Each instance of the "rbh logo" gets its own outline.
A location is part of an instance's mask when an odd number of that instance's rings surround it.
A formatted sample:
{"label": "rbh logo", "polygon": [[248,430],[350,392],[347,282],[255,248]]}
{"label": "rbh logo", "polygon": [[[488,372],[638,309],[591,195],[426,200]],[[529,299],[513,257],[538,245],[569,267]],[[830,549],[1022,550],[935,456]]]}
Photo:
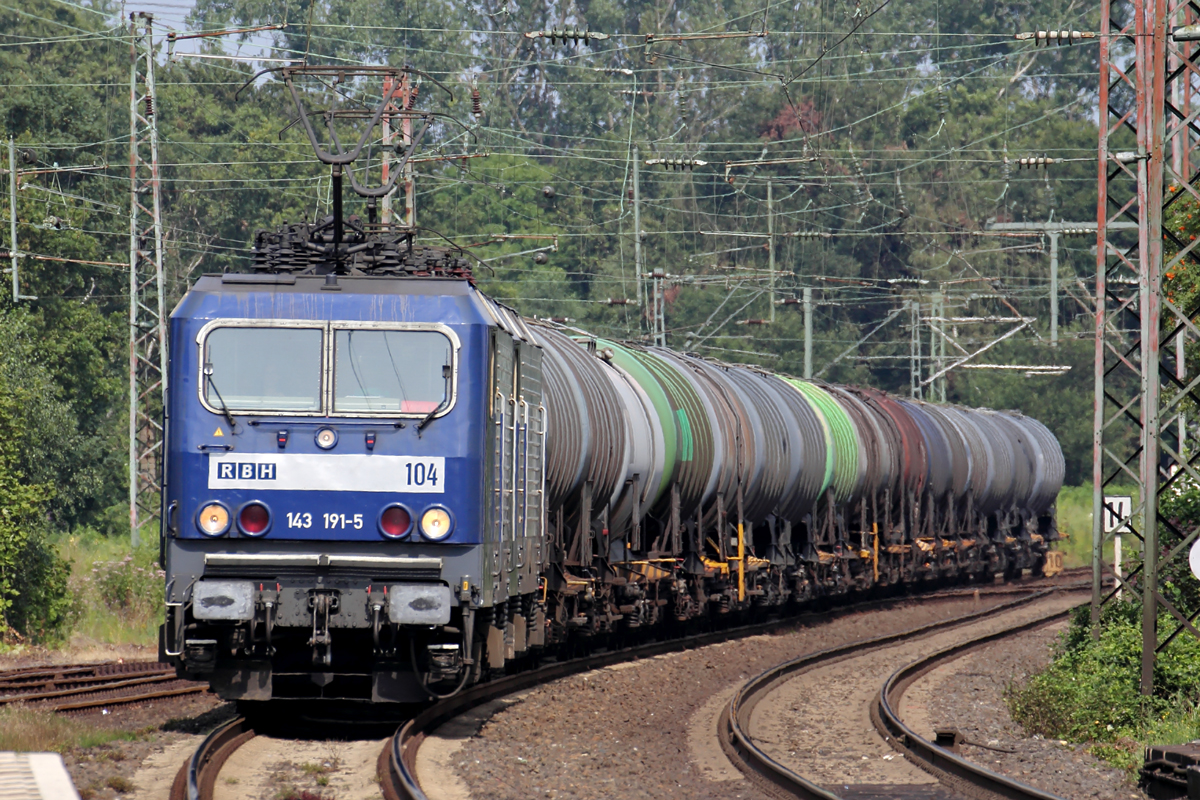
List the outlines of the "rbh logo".
{"label": "rbh logo", "polygon": [[222,462],[217,465],[217,479],[222,480],[276,480],[276,463],[244,463]]}

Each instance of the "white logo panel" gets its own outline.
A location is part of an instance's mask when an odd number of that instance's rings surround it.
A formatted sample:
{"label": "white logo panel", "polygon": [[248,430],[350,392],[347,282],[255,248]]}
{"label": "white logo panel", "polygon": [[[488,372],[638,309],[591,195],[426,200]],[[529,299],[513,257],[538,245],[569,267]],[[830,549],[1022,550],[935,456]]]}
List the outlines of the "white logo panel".
{"label": "white logo panel", "polygon": [[444,493],[445,473],[445,457],[315,454],[227,453],[209,453],[208,489],[254,489],[304,491],[350,491],[369,492]]}

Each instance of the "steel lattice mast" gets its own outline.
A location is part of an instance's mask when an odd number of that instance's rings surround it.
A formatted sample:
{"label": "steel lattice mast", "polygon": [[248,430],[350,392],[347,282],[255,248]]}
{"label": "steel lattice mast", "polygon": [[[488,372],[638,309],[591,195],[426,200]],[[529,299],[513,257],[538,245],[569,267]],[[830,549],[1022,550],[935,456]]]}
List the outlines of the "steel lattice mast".
{"label": "steel lattice mast", "polygon": [[[163,281],[163,238],[157,128],[157,108],[154,79],[154,54],[151,14],[130,14],[131,75],[130,92],[130,260],[129,306],[130,343],[129,358],[129,497],[132,546],[140,544],[140,526],[159,515],[162,474],[163,422],[167,385],[166,361],[167,357]],[[142,155],[148,144],[149,161]]]}
{"label": "steel lattice mast", "polygon": [[[1186,33],[1167,31],[1172,22],[1186,22],[1188,3],[1163,0],[1104,0],[1101,7],[1099,187],[1097,254],[1093,499],[1093,625],[1097,631],[1101,606],[1115,595],[1102,590],[1104,573],[1114,576],[1129,598],[1142,602],[1141,692],[1152,692],[1155,657],[1182,630],[1200,633],[1160,592],[1160,572],[1183,555],[1200,530],[1180,531],[1158,513],[1158,498],[1186,475],[1200,482],[1200,477],[1171,435],[1187,400],[1196,402],[1200,371],[1172,356],[1174,340],[1191,330],[1197,309],[1179,309],[1163,297],[1164,246],[1175,253],[1164,266],[1168,272],[1187,259],[1200,264],[1194,249],[1200,241],[1183,242],[1163,225],[1164,210],[1188,195],[1200,201],[1190,170],[1190,153],[1200,141],[1200,130],[1191,113],[1190,97],[1200,81]],[[1137,493],[1126,529],[1143,542],[1141,565],[1119,578],[1103,560],[1103,547],[1112,535],[1104,533],[1105,488],[1133,486]],[[1156,624],[1159,610],[1170,612],[1179,624],[1160,643]],[[1123,221],[1136,222],[1136,242],[1113,225]],[[1177,154],[1174,166],[1164,158],[1168,148]],[[1165,192],[1165,180],[1176,188]]]}

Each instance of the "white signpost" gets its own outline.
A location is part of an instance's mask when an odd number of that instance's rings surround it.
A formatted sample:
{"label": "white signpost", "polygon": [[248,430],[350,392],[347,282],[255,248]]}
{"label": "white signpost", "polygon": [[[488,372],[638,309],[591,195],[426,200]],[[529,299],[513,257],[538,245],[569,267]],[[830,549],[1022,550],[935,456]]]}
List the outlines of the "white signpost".
{"label": "white signpost", "polygon": [[[1114,572],[1119,580],[1122,576],[1122,562],[1121,531],[1126,528],[1126,522],[1132,510],[1132,496],[1111,496],[1105,495],[1104,500],[1104,532],[1109,533],[1114,533]],[[1120,600],[1122,593],[1119,583],[1115,597]],[[1195,550],[1192,557],[1195,558]]]}

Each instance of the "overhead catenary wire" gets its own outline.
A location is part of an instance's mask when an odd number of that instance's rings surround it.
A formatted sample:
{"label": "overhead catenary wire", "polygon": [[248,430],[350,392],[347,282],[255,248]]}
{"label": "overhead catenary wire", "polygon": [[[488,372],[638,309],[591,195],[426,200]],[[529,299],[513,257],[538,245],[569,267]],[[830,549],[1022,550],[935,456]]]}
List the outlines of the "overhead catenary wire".
{"label": "overhead catenary wire", "polygon": [[[236,191],[239,184],[238,178],[214,179],[199,178],[195,179],[179,178],[174,183],[178,186],[184,186],[191,182],[198,184],[208,183],[217,191],[228,191],[222,188],[222,183],[229,185],[231,191]],[[580,238],[592,238],[606,236],[604,229],[581,223],[581,227],[574,235]],[[844,230],[836,232],[838,236],[859,238],[892,235],[885,231],[865,231]],[[648,201],[647,208],[663,214],[675,213],[666,202]],[[571,157],[587,156],[579,152],[572,152],[583,140],[570,140],[567,147],[561,149],[562,154]],[[689,231],[684,228],[667,229],[663,231],[648,232],[650,236],[688,235]],[[837,207],[831,206],[826,209],[816,209],[813,213],[824,213]],[[523,146],[513,146],[512,153],[519,153],[523,151]],[[752,214],[741,218],[749,220],[760,215]],[[195,143],[200,146],[212,146],[212,142]],[[614,158],[609,162],[615,165],[621,162],[619,158]],[[231,160],[225,165],[231,167],[236,166]],[[260,185],[271,185],[271,181],[263,181]],[[785,210],[780,215],[787,216],[790,212]],[[959,162],[968,163],[969,159],[960,159]],[[610,221],[601,221],[602,226]],[[619,195],[618,191],[609,195]],[[698,194],[695,199],[703,199]],[[685,196],[679,196],[683,199],[690,199]],[[938,151],[944,155],[946,151]],[[867,34],[875,35],[872,31]]]}

